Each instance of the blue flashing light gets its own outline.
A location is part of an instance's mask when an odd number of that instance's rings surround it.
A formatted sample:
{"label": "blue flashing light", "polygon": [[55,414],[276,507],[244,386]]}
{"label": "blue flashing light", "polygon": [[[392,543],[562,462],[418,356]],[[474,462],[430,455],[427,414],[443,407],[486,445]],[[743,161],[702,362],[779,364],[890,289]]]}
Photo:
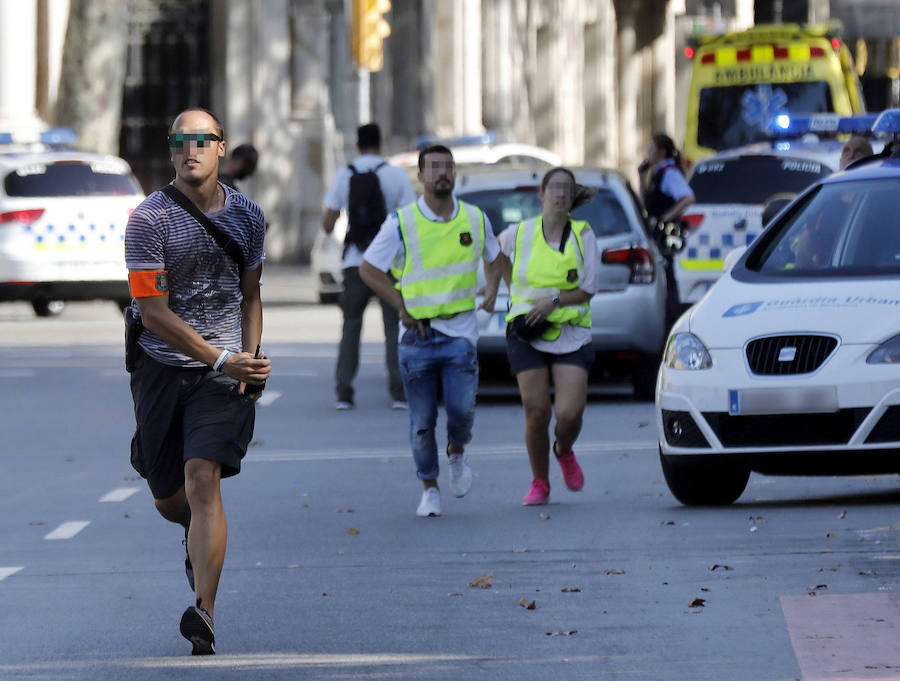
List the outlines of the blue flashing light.
{"label": "blue flashing light", "polygon": [[57,146],[62,146],[75,144],[78,138],[76,134],[72,129],[64,127],[57,127],[41,132],[40,137],[41,142],[48,145]]}
{"label": "blue flashing light", "polygon": [[8,145],[13,143],[13,138],[11,133],[5,132],[0,132],[0,144]]}
{"label": "blue flashing light", "polygon": [[784,141],[779,141],[775,143],[775,149],[779,151],[787,151],[791,149],[791,143]]}
{"label": "blue flashing light", "polygon": [[421,150],[433,145],[439,144],[449,147],[466,146],[487,145],[496,143],[496,134],[493,132],[488,132],[484,134],[472,136],[464,136],[453,138],[444,138],[434,135],[422,135],[414,139],[414,148]]}
{"label": "blue flashing light", "polygon": [[896,139],[900,133],[900,109],[889,109],[881,113],[877,118],[872,129],[874,133],[882,136],[886,136],[891,139]]}
{"label": "blue flashing light", "polygon": [[841,116],[837,114],[825,114],[795,115],[783,113],[777,115],[770,120],[769,131],[773,136],[798,136],[808,133],[828,134],[855,133],[866,133],[872,131],[879,114],[857,114],[849,116]]}

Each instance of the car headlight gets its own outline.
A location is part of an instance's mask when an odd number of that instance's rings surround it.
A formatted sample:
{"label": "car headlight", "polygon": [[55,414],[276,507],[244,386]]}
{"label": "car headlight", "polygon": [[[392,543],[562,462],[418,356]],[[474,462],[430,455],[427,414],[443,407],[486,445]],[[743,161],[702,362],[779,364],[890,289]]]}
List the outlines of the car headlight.
{"label": "car headlight", "polygon": [[708,350],[696,336],[690,333],[679,333],[672,336],[668,342],[665,354],[665,367],[681,370],[700,370],[712,367],[712,361]]}
{"label": "car headlight", "polygon": [[900,363],[900,334],[882,344],[867,357],[866,362],[869,364],[893,364]]}

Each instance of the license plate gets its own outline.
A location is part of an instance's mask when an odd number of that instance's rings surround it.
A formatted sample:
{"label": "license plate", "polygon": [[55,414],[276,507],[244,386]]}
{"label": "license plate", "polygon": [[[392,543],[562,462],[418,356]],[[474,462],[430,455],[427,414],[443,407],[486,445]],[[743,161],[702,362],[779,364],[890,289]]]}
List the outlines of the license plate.
{"label": "license plate", "polygon": [[813,413],[833,413],[838,411],[836,386],[818,386],[814,387],[779,389],[729,390],[729,414],[734,415]]}

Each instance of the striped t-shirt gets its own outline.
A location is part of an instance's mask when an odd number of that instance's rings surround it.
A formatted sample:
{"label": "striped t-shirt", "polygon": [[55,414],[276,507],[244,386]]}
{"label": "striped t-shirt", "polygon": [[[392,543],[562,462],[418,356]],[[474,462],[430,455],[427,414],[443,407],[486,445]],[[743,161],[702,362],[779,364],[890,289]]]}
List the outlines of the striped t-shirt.
{"label": "striped t-shirt", "polygon": [[[195,219],[161,191],[155,191],[135,209],[127,225],[125,243],[126,264],[129,269],[160,269],[168,271],[169,308],[214,347],[239,352],[242,348],[241,311],[242,296],[237,265]],[[243,253],[247,272],[259,268],[264,258],[265,219],[261,208],[247,197],[227,186],[223,186],[226,198],[224,208],[207,214],[217,227],[235,240]],[[177,350],[146,328],[140,338],[140,345],[150,357],[164,364],[189,367],[205,366]]]}

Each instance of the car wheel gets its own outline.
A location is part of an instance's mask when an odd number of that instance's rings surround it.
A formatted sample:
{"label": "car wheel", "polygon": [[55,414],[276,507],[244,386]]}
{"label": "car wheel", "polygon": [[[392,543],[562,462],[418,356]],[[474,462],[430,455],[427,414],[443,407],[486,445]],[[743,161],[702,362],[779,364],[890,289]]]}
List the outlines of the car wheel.
{"label": "car wheel", "polygon": [[655,390],[660,361],[658,357],[650,359],[644,359],[639,362],[633,371],[631,376],[631,380],[634,390],[634,398],[640,401],[653,401],[655,394]]}
{"label": "car wheel", "polygon": [[723,457],[715,459],[704,457],[695,460],[690,456],[668,456],[660,453],[660,461],[666,482],[673,496],[684,505],[728,505],[737,500],[743,492],[749,479],[750,470],[747,466],[737,462],[727,460]]}
{"label": "car wheel", "polygon": [[340,293],[326,293],[320,292],[318,296],[320,304],[337,304],[339,301]]}
{"label": "car wheel", "polygon": [[35,313],[38,317],[45,317],[58,316],[63,310],[66,302],[58,300],[51,300],[44,298],[38,298],[31,301],[32,306]]}

